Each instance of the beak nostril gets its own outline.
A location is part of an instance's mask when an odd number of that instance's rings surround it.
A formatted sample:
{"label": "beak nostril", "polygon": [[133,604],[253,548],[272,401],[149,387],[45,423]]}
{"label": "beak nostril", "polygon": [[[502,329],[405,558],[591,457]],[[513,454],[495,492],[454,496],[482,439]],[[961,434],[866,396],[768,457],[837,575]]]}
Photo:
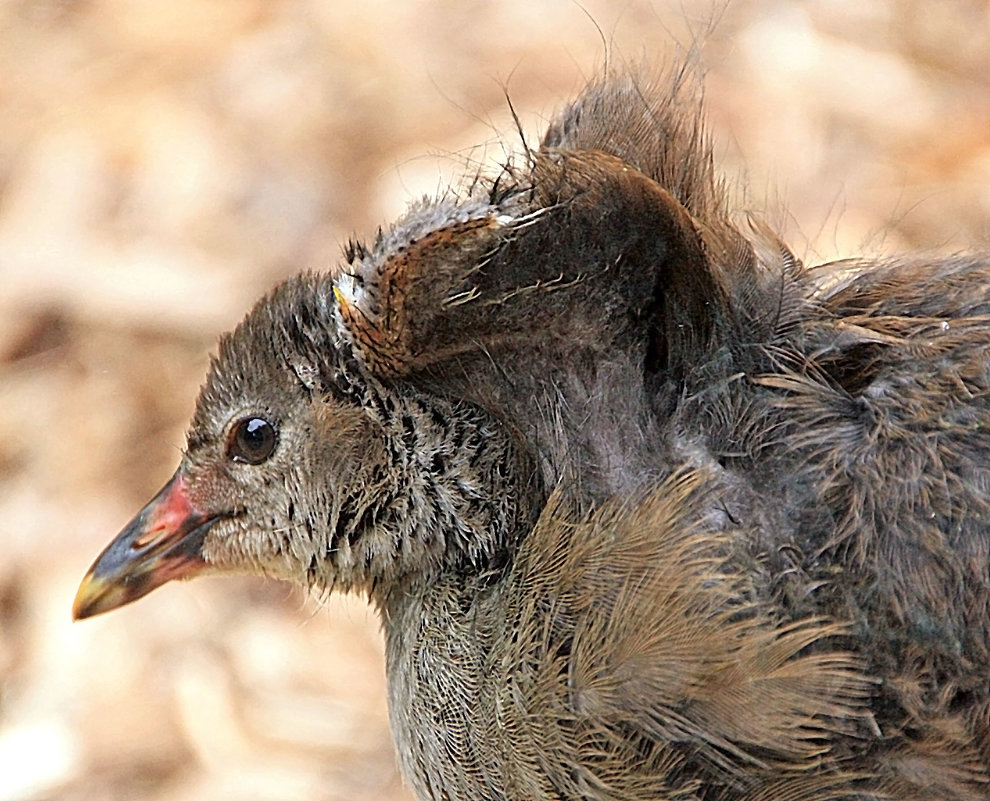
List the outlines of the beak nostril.
{"label": "beak nostril", "polygon": [[162,540],[163,536],[167,536],[168,530],[184,526],[189,517],[176,519],[173,525],[159,516],[158,522],[152,524],[131,542],[130,546],[131,550],[138,551],[142,550],[154,544],[158,541]]}
{"label": "beak nostril", "polygon": [[131,543],[131,549],[136,551],[141,550],[152,544],[157,539],[159,534],[164,528],[164,526],[160,525],[145,532]]}

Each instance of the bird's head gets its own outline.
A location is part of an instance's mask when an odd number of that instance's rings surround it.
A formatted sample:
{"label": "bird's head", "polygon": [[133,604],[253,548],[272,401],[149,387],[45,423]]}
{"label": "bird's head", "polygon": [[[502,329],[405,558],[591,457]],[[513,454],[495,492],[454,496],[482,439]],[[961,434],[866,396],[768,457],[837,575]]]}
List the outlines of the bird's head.
{"label": "bird's head", "polygon": [[261,300],[241,324],[222,339],[197,403],[182,461],[172,478],[96,560],[80,587],[72,612],[80,619],[129,603],[168,581],[211,570],[260,573],[303,583],[359,582],[374,565],[352,562],[368,559],[374,533],[374,510],[394,480],[395,461],[387,452],[388,438],[373,403],[369,403],[370,382],[340,336],[332,284],[328,277],[304,276],[287,281]]}

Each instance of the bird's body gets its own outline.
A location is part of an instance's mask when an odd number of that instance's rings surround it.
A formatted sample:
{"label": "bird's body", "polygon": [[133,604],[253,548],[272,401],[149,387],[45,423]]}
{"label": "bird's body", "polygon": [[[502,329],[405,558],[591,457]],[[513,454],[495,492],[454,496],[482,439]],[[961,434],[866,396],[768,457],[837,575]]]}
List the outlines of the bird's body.
{"label": "bird's body", "polygon": [[76,599],[81,617],[133,600],[170,578],[206,569],[251,571],[314,586],[365,592],[381,612],[386,639],[391,715],[401,765],[422,799],[714,799],[760,801],[897,798],[960,801],[990,797],[990,260],[980,256],[805,267],[758,225],[745,235],[729,221],[688,79],[677,75],[661,84],[621,75],[593,86],[558,118],[527,161],[457,197],[421,204],[369,246],[353,242],[335,274],[292,278],[267,296],[221,344],[190,429],[188,450],[175,478],[97,562]]}

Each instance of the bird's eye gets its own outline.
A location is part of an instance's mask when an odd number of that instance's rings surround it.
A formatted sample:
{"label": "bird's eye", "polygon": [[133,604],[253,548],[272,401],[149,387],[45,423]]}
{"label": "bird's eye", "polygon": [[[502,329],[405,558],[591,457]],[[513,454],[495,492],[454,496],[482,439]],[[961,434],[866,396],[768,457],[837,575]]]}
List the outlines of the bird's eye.
{"label": "bird's eye", "polygon": [[258,417],[251,417],[240,420],[233,428],[229,437],[227,447],[227,454],[233,461],[255,465],[262,463],[269,458],[274,451],[278,437],[276,427],[265,419]]}

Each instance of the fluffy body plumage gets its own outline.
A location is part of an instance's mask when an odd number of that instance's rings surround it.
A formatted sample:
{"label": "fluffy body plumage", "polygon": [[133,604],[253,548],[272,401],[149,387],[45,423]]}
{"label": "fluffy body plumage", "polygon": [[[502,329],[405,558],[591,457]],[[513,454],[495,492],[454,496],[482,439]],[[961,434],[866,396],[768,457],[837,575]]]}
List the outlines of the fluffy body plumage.
{"label": "fluffy body plumage", "polygon": [[[985,257],[911,258],[805,267],[770,233],[733,226],[711,163],[693,81],[679,73],[658,82],[618,75],[593,86],[552,123],[539,150],[461,196],[421,203],[372,244],[352,243],[338,272],[291,279],[263,299],[221,346],[199,401],[180,473],[188,502],[210,519],[197,554],[213,569],[258,572],[320,588],[365,591],[381,611],[386,638],[392,722],[404,774],[422,799],[713,799],[759,801],[898,798],[962,801],[990,796],[990,262]],[[259,465],[229,458],[237,423],[254,417],[273,425],[278,443]]]}

